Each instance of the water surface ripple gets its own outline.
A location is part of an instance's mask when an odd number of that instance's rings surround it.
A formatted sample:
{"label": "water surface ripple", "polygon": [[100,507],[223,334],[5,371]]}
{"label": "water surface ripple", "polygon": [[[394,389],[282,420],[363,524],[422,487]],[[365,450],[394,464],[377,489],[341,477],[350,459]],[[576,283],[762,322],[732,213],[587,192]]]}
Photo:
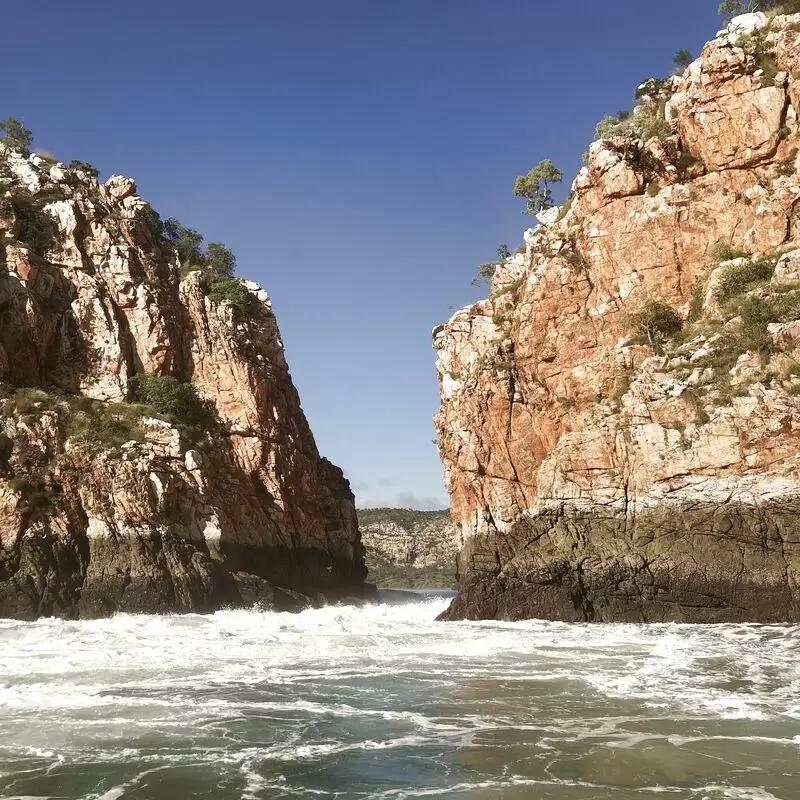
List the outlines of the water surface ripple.
{"label": "water surface ripple", "polygon": [[800,628],[778,626],[576,625],[542,622],[436,623],[435,618],[448,601],[435,599],[415,604],[324,608],[295,615],[238,611],[171,617],[121,616],[99,621],[0,621],[0,797],[117,800],[308,798],[453,798],[534,798],[538,800],[800,800]]}

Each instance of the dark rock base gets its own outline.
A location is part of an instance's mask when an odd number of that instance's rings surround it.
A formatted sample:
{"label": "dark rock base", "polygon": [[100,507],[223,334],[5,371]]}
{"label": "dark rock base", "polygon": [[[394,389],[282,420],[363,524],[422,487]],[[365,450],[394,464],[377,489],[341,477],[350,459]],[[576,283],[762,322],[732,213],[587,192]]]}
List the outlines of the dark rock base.
{"label": "dark rock base", "polygon": [[535,618],[568,622],[800,623],[800,502],[792,498],[758,505],[729,503],[668,506],[644,514],[611,516],[565,508],[519,521],[509,533],[471,537],[460,555],[459,593],[441,620],[478,619],[518,620]]}
{"label": "dark rock base", "polygon": [[291,611],[338,602],[361,602],[378,599],[375,587],[351,578],[347,565],[329,564],[329,572],[320,573],[317,567],[328,558],[327,554],[271,548],[248,552],[249,568],[243,566],[240,552],[217,561],[204,547],[169,534],[88,540],[81,533],[69,538],[40,531],[25,534],[17,551],[0,562],[0,618],[32,620],[45,615],[70,619],[107,617],[116,613],[206,613],[225,608],[258,608],[264,610]]}

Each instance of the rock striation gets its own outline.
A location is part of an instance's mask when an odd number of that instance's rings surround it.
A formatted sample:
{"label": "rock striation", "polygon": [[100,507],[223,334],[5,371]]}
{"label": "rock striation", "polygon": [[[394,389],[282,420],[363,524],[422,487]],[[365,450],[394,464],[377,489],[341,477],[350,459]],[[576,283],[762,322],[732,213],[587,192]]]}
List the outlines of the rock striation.
{"label": "rock striation", "polygon": [[635,114],[654,114],[664,133],[648,139],[631,135],[593,142],[567,202],[526,233],[524,249],[497,265],[489,298],[460,311],[433,333],[442,402],[435,422],[453,519],[460,531],[459,594],[445,618],[544,618],[569,621],[800,621],[800,234],[798,219],[800,191],[800,16],[754,14],[734,19],[681,75],[641,85]]}
{"label": "rock striation", "polygon": [[[101,184],[86,165],[68,166],[0,144],[0,512],[0,616],[27,619],[39,616],[94,617],[119,612],[186,612],[257,603],[284,609],[364,591],[365,566],[352,493],[342,471],[320,456],[293,385],[268,294],[254,283],[231,281],[240,289],[236,300],[214,297],[202,272],[191,272],[181,281],[176,253],[161,232],[163,225],[129,178],[115,176]],[[187,420],[132,401],[139,378],[162,376],[159,386],[183,398],[195,416]]]}

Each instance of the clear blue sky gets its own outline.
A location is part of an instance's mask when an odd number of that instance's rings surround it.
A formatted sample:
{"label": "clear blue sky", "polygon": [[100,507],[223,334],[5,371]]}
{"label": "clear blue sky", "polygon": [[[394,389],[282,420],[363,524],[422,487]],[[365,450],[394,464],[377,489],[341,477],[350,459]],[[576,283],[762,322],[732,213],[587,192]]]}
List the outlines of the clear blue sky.
{"label": "clear blue sky", "polygon": [[671,55],[682,46],[697,52],[719,27],[715,0],[543,3],[532,0],[280,0],[139,0],[135,2],[32,0],[3,8],[3,115],[19,117],[35,133],[35,145],[63,159],[90,160],[104,174],[129,174],[163,217],[174,216],[235,250],[241,274],[263,283],[272,296],[294,378],[321,451],[346,470],[361,505],[446,505],[431,419],[439,403],[430,330],[459,307],[480,297],[469,282],[478,263],[491,259],[498,244],[519,245],[527,222],[510,190],[515,176],[550,156],[569,176],[557,199],[561,199],[601,116],[628,107],[639,80],[671,71]]}

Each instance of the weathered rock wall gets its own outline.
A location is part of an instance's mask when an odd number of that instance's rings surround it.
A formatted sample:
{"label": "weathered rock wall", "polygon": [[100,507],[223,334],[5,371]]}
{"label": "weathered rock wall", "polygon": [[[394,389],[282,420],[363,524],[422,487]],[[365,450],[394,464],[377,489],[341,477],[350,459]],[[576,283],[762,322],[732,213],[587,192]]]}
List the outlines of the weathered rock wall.
{"label": "weathered rock wall", "polygon": [[[0,379],[4,391],[0,462],[0,616],[31,618],[41,615],[94,616],[121,611],[193,611],[259,602],[285,607],[363,591],[365,570],[352,493],[340,470],[320,457],[288,370],[278,329],[267,294],[251,282],[246,304],[212,299],[198,271],[180,281],[176,254],[159,232],[159,220],[128,178],[113,177],[103,185],[87,172],[0,147]],[[132,381],[137,375],[169,375],[191,385],[208,406],[214,419],[201,432],[130,404]]]}
{"label": "weathered rock wall", "polygon": [[405,509],[377,508],[359,510],[358,514],[367,567],[369,571],[369,580],[383,586],[425,585],[425,588],[451,588],[455,579],[457,555],[461,545],[460,535],[446,511],[421,511]]}
{"label": "weathered rock wall", "polygon": [[[451,617],[542,617],[573,620],[800,620],[797,582],[800,566],[798,455],[800,451],[800,406],[795,365],[800,357],[796,310],[788,309],[797,289],[800,126],[795,103],[800,85],[800,16],[737,18],[682,75],[667,80],[653,100],[673,129],[672,135],[644,142],[633,138],[594,142],[567,204],[526,235],[526,250],[498,265],[490,298],[458,312],[434,334],[442,404],[436,422],[453,518],[467,542],[460,556],[460,594],[449,612]],[[633,320],[656,298],[673,307],[684,319],[682,335],[655,347],[634,337]],[[771,280],[753,281],[723,303],[718,286],[741,262],[719,263],[741,251],[748,270],[768,259],[775,271]],[[776,313],[753,322],[754,307]]]}

